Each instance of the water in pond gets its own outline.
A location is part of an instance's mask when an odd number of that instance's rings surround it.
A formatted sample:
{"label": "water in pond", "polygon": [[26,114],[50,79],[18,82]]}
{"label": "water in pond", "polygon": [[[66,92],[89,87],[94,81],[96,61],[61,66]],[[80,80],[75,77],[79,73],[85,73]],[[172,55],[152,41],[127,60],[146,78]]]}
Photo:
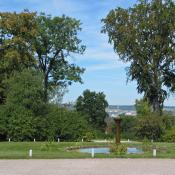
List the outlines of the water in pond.
{"label": "water in pond", "polygon": [[[103,148],[83,148],[79,150],[80,152],[85,153],[91,153],[92,151],[92,149],[94,149],[94,153],[96,154],[97,153],[109,154],[110,153],[110,149],[106,147]],[[127,150],[127,154],[140,154],[144,152],[140,149],[136,148],[129,148],[128,146]]]}
{"label": "water in pond", "polygon": [[140,149],[136,148],[129,148],[128,146],[127,150],[127,154],[140,154],[144,152]]}
{"label": "water in pond", "polygon": [[79,150],[80,152],[85,153],[91,153],[92,151],[92,149],[94,149],[94,153],[96,154],[97,153],[109,154],[110,153],[110,149],[109,148],[83,148]]}

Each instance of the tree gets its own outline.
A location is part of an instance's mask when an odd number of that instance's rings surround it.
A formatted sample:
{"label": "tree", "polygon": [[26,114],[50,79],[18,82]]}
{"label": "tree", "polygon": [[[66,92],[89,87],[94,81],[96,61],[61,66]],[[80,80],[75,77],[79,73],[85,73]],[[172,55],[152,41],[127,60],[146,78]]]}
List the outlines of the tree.
{"label": "tree", "polygon": [[87,121],[95,128],[103,131],[104,130],[106,126],[105,119],[108,115],[106,111],[105,111],[108,105],[108,103],[105,98],[105,96],[103,92],[95,93],[97,92],[92,92],[89,90],[85,90],[83,93],[83,95],[78,97],[77,101],[75,106],[77,111],[82,113],[82,114],[86,116]]}
{"label": "tree", "polygon": [[48,119],[50,120],[50,125],[49,129],[51,134],[52,132],[53,136],[54,137],[58,137],[63,140],[75,141],[78,140],[82,139],[83,137],[89,130],[88,122],[86,120],[84,116],[76,111],[68,111],[67,109],[55,107],[53,106],[51,111],[48,115]]}
{"label": "tree", "polygon": [[144,116],[138,116],[137,119],[137,123],[135,128],[136,130],[136,134],[139,138],[143,139],[145,138],[149,139],[160,140],[163,135],[166,131],[167,130],[171,129],[174,125],[174,116],[167,114],[166,113],[161,116],[156,114],[157,113],[151,113],[151,114]]}
{"label": "tree", "polygon": [[28,110],[30,110],[36,115],[41,115],[44,111],[45,107],[44,98],[44,93],[43,78],[42,74],[37,72],[36,70],[25,69],[21,72],[15,72],[13,76],[10,78],[6,80],[7,88],[7,95],[6,104],[4,105],[11,107],[15,109],[16,106],[21,106]]}
{"label": "tree", "polygon": [[3,139],[9,137],[10,137],[17,141],[30,140],[34,138],[36,130],[35,121],[36,116],[40,116],[44,115],[47,111],[47,107],[43,100],[44,98],[43,84],[42,82],[43,80],[42,75],[38,74],[35,70],[33,70],[26,69],[21,72],[15,72],[11,78],[7,79],[6,82],[7,88],[6,93],[7,99],[6,97],[6,102],[5,104],[0,106],[2,110],[0,113],[0,121],[2,122],[0,126],[0,135]]}
{"label": "tree", "polygon": [[168,93],[164,87],[167,87],[168,91],[174,89],[173,85],[175,80],[174,61],[175,51],[174,53],[175,45],[175,37],[174,33],[175,27],[175,3],[171,0],[151,0],[153,1],[145,0],[140,0],[138,4],[134,5],[134,7],[128,9],[118,8],[114,10],[111,10],[107,17],[103,19],[104,25],[102,32],[107,33],[109,37],[109,41],[114,47],[114,51],[118,53],[121,59],[125,62],[130,62],[130,65],[128,69],[128,77],[132,80],[136,80],[138,93],[144,93],[144,98],[148,101],[151,106],[153,111],[161,113],[163,106],[164,101],[167,97]]}
{"label": "tree", "polygon": [[29,141],[33,140],[36,131],[35,128],[34,121],[33,123],[35,116],[34,118],[33,112],[21,106],[14,106],[16,107],[10,110],[12,111],[8,112],[9,117],[8,115],[7,133],[7,137],[12,139],[14,141]]}
{"label": "tree", "polygon": [[32,43],[32,39],[36,36],[37,26],[36,19],[36,15],[35,13],[31,13],[27,11],[18,14],[16,13],[0,13],[0,104],[4,103],[6,97],[5,96],[5,86],[4,81],[7,77],[8,79],[14,71],[20,71],[24,68],[33,66],[34,63],[35,65],[34,56],[34,49]]}
{"label": "tree", "polygon": [[47,110],[48,109],[44,116],[40,116],[35,118],[36,133],[35,136],[38,140],[57,140],[59,137],[61,140],[74,141],[79,140],[83,138],[83,137],[89,130],[88,124],[84,116],[83,116],[79,113],[75,111],[70,111],[65,108],[61,108],[54,104],[50,104],[48,105],[47,106]]}
{"label": "tree", "polygon": [[121,130],[122,138],[129,139],[135,139],[136,137],[136,129],[135,129],[137,122],[137,117],[129,116],[122,115],[120,116],[121,118]]}
{"label": "tree", "polygon": [[81,54],[85,51],[85,46],[81,45],[81,40],[77,36],[79,31],[81,30],[80,25],[80,21],[66,16],[52,18],[51,16],[47,16],[44,14],[40,14],[37,18],[38,27],[39,25],[37,36],[34,41],[34,45],[36,49],[36,59],[38,62],[38,66],[39,70],[43,72],[44,76],[44,85],[45,101],[47,102],[49,99],[49,92],[56,88],[64,87],[74,82],[81,82],[81,78],[80,76],[85,70],[75,65],[68,62],[68,59],[71,53]]}
{"label": "tree", "polygon": [[60,17],[55,17],[47,16],[43,14],[37,16],[36,13],[32,13],[28,11],[25,11],[21,13],[0,13],[0,81],[0,103],[4,103],[5,99],[5,89],[4,79],[9,78],[14,71],[20,72],[25,68],[36,68],[43,73],[44,90],[45,98],[44,98],[47,103],[56,90],[62,91],[65,87],[73,82],[82,82],[81,75],[85,70],[75,65],[70,63],[69,59],[72,53],[79,54],[84,54],[85,46],[81,45],[81,41],[78,37],[78,33],[81,29],[80,27],[81,23],[76,19],[64,16]]}
{"label": "tree", "polygon": [[0,107],[0,140],[5,140],[7,135],[6,120],[5,116],[4,113],[5,115],[4,107],[2,104]]}
{"label": "tree", "polygon": [[88,123],[83,115],[75,111],[69,111],[65,109],[61,108],[57,105],[49,103],[45,103],[44,98],[44,93],[43,76],[34,69],[25,69],[21,72],[15,72],[13,76],[6,80],[7,88],[7,94],[6,103],[0,106],[1,111],[0,112],[0,139],[5,139],[10,138],[16,141],[27,141],[35,139],[40,140],[53,140],[59,138],[63,140],[77,140],[83,137],[88,130]]}
{"label": "tree", "polygon": [[145,116],[151,114],[151,108],[148,102],[149,101],[146,101],[143,99],[139,100],[136,100],[136,105],[135,103],[136,111],[138,116]]}
{"label": "tree", "polygon": [[165,130],[164,124],[161,117],[157,115],[152,115],[154,114],[142,117],[139,117],[137,122],[136,129],[136,134],[139,138],[143,139],[146,138],[151,140],[151,139],[155,140],[159,140],[163,134],[164,134]]}
{"label": "tree", "polygon": [[167,142],[171,142],[171,143],[175,142],[175,127],[174,127],[170,129],[165,132],[165,135],[164,133],[162,140],[163,138],[163,141]]}

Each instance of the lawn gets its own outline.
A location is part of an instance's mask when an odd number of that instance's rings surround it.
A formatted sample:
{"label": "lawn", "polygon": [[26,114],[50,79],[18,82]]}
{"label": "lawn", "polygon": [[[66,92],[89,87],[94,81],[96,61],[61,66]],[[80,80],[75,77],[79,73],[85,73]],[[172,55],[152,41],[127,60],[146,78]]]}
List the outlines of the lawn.
{"label": "lawn", "polygon": [[[81,153],[74,149],[71,150],[67,148],[89,147],[94,147],[92,146],[101,147],[107,147],[111,145],[108,143],[104,143],[82,142],[59,142],[61,143],[53,142],[52,143],[46,142],[0,142],[0,159],[31,159],[28,154],[29,154],[29,150],[32,149],[33,150],[33,154],[32,158],[35,159],[47,159],[68,158],[89,158],[92,156],[89,154],[85,153]],[[152,158],[152,147],[156,147],[157,149],[157,158],[175,158],[175,143],[154,143],[154,145],[146,143],[147,144],[137,143],[124,143],[129,147],[136,147],[141,148],[145,147],[146,151],[142,154],[134,154],[116,155],[112,153],[110,154],[95,154],[96,159],[97,158],[113,158],[117,157],[128,158]]]}

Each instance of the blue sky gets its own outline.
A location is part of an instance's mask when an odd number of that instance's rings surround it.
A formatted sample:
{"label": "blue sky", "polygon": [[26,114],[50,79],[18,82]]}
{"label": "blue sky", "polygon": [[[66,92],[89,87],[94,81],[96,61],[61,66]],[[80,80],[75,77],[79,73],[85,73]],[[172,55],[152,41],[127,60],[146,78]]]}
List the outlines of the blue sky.
{"label": "blue sky", "polygon": [[[137,2],[136,0],[0,0],[0,11],[15,11],[19,12],[26,8],[31,11],[44,12],[48,14],[55,16],[59,16],[63,14],[80,19],[82,23],[82,30],[79,36],[87,48],[85,54],[81,56],[79,55],[73,55],[70,61],[75,63],[80,66],[86,68],[84,75],[82,76],[84,84],[74,84],[68,88],[69,92],[64,96],[63,102],[71,102],[75,101],[78,96],[82,94],[85,89],[89,89],[93,91],[103,91],[106,95],[109,104],[114,104],[118,105],[127,104],[127,105],[134,104],[135,100],[141,98],[142,96],[137,94],[136,87],[136,82],[130,82],[126,83],[127,78],[125,69],[128,65],[121,62],[117,54],[113,52],[112,46],[108,44],[108,37],[100,32],[102,26],[101,19],[105,17],[110,10],[115,8],[119,6],[125,8],[131,6]],[[165,103],[165,105],[174,105],[175,97],[171,96]]]}

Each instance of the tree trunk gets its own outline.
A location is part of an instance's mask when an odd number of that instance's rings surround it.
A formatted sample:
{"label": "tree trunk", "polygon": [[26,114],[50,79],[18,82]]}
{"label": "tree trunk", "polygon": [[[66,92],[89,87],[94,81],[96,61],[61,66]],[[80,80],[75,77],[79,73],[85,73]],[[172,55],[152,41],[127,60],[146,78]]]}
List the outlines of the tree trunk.
{"label": "tree trunk", "polygon": [[45,75],[44,80],[44,100],[46,104],[48,101],[48,75]]}
{"label": "tree trunk", "polygon": [[158,103],[160,103],[158,98],[160,97],[156,97],[153,101],[153,105],[152,103],[153,107],[153,112],[155,112],[161,114],[162,109],[161,108],[161,104]]}

